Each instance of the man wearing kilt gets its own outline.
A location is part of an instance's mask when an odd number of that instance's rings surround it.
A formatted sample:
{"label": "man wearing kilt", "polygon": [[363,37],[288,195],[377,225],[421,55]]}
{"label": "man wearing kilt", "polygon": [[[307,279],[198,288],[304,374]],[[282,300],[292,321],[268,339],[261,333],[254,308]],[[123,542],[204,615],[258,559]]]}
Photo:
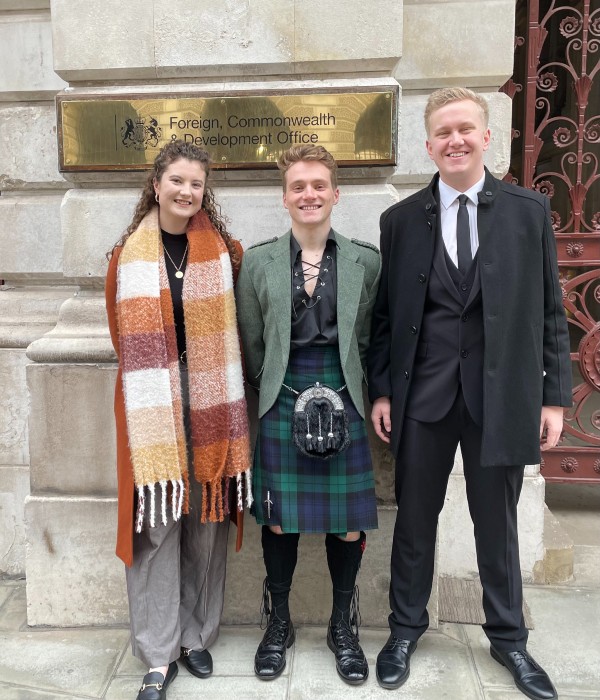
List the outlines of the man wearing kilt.
{"label": "man wearing kilt", "polygon": [[[262,544],[266,573],[263,602],[268,625],[255,657],[255,674],[263,681],[279,677],[286,665],[286,651],[296,639],[288,605],[300,533],[325,533],[327,559],[333,585],[333,606],[327,634],[328,645],[336,657],[337,672],[346,683],[360,684],[368,677],[368,665],[358,640],[356,579],[366,542],[365,530],[378,528],[372,466],[365,426],[362,394],[363,370],[369,337],[371,313],[380,277],[380,254],[373,245],[341,236],[331,228],[331,212],[339,197],[335,159],[322,146],[309,145],[290,148],[277,163],[283,176],[283,203],[291,217],[291,229],[283,236],[254,245],[245,254],[236,289],[237,307],[248,382],[259,391],[259,431],[254,455],[252,512],[262,527]],[[299,408],[307,396],[312,398],[300,413]],[[323,402],[322,396],[332,396],[332,403]]]}

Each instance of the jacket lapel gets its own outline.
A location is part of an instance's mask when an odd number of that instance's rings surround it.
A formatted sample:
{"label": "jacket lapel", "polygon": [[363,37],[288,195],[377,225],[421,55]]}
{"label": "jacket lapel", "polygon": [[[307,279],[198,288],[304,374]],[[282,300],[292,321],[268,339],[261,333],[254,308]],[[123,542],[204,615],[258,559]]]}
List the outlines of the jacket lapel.
{"label": "jacket lapel", "polygon": [[498,190],[498,185],[495,179],[486,168],[484,185],[478,196],[479,203],[477,207],[477,226],[479,242],[479,249],[477,257],[478,270],[474,282],[467,304],[468,307],[476,298],[481,289],[481,266],[492,242],[490,238],[492,234],[492,230],[494,219],[492,205]]}
{"label": "jacket lapel", "polygon": [[264,267],[268,287],[269,303],[274,312],[280,337],[283,365],[287,366],[289,355],[291,332],[291,306],[292,302],[291,293],[290,242],[291,231],[279,238],[273,247],[271,259],[266,262]]}
{"label": "jacket lapel", "polygon": [[335,240],[338,246],[337,255],[337,307],[338,341],[341,362],[343,367],[347,358],[353,333],[355,321],[360,301],[364,278],[364,267],[357,262],[358,253],[350,241],[334,231]]}

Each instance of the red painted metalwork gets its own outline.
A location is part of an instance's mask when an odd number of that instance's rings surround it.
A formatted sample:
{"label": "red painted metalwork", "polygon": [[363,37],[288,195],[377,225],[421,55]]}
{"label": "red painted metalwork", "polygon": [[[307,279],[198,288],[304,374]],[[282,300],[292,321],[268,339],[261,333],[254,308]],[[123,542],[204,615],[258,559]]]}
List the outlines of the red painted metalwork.
{"label": "red painted metalwork", "polygon": [[513,99],[513,144],[510,173],[505,178],[546,194],[551,200],[553,226],[556,236],[563,297],[570,328],[574,386],[572,409],[567,413],[564,432],[559,447],[543,456],[542,473],[547,480],[600,482],[600,91],[597,76],[600,66],[600,0],[582,0],[567,2],[556,0],[518,0],[516,17],[515,74],[501,89]]}

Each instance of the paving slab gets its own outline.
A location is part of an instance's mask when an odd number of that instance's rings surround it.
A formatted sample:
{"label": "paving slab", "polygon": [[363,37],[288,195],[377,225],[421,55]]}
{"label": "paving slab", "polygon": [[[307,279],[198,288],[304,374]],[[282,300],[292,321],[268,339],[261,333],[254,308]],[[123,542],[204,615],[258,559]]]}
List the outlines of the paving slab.
{"label": "paving slab", "polygon": [[22,686],[7,686],[3,685],[2,690],[2,700],[89,700],[89,696],[87,697],[77,695],[65,694],[48,693],[48,691],[40,691]]}
{"label": "paving slab", "polygon": [[[205,700],[282,700],[288,699],[288,691],[289,679],[283,676],[276,680],[268,683],[246,676],[234,676],[224,677],[212,676],[207,679],[197,679],[180,666],[179,674],[169,687],[168,692],[168,700],[190,700],[198,698]],[[118,676],[111,683],[105,697],[106,700],[125,700],[135,698],[141,683],[141,678]]]}
{"label": "paving slab", "polygon": [[4,682],[15,685],[26,685],[31,688],[48,691],[49,694],[59,692],[99,697],[104,691],[128,640],[126,630],[105,629],[76,629],[44,631],[5,632],[0,634],[0,677]]}
{"label": "paving slab", "polygon": [[[577,587],[583,587],[600,588],[600,545],[596,546],[586,545],[576,545],[574,553],[574,572],[573,581],[569,584]],[[600,535],[598,539],[600,542]]]}
{"label": "paving slab", "polygon": [[2,607],[0,618],[0,631],[15,632],[26,628],[26,597],[25,584],[8,588],[11,594],[7,597],[6,601]]}
{"label": "paving slab", "polygon": [[[600,620],[600,591],[587,589],[526,587],[524,591],[537,627],[530,636],[528,649],[532,655],[546,670],[555,684],[561,698],[570,694],[580,698],[588,697],[585,692],[595,693],[600,691],[600,667],[597,661],[600,656],[600,638],[595,621]],[[464,626],[479,676],[486,692],[491,690],[506,692],[514,688],[512,678],[507,671],[491,658],[487,639],[480,628]]]}
{"label": "paving slab", "polygon": [[[464,636],[457,625],[442,625],[439,631],[428,632],[419,643],[419,647],[412,659],[411,676],[402,688],[402,700],[454,700],[480,697],[477,677]],[[336,673],[334,655],[327,648],[323,629],[306,627],[300,629],[296,644],[296,653],[294,657],[289,700],[312,700],[316,697],[337,699],[344,697],[365,700],[390,698],[390,692],[379,687],[376,680],[375,667],[377,655],[389,636],[389,630],[360,630],[361,643],[369,662],[370,672],[368,680],[362,686],[352,687],[344,684]]]}
{"label": "paving slab", "polygon": [[[210,649],[214,664],[214,672],[211,678],[236,676],[254,678],[253,666],[256,649],[264,633],[258,626],[244,626],[240,627],[222,626],[220,632],[218,640]],[[134,657],[128,644],[123,658],[119,664],[116,676],[127,675],[141,678],[147,670],[142,662]],[[281,676],[288,676],[290,667],[289,663]],[[293,646],[288,655],[288,661],[293,655],[294,649]],[[180,666],[181,673],[189,675],[184,667]],[[260,682],[262,687],[265,682]]]}
{"label": "paving slab", "polygon": [[13,592],[13,588],[3,584],[4,583],[0,583],[0,609],[2,606],[10,596]]}

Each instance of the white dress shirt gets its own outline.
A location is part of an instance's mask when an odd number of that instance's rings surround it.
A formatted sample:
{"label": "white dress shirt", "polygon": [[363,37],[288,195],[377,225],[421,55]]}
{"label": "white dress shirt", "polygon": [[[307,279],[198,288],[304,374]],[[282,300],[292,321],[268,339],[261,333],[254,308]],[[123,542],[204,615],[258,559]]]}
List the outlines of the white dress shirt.
{"label": "white dress shirt", "polygon": [[464,193],[468,197],[467,208],[469,218],[471,247],[472,257],[474,258],[479,246],[477,219],[478,193],[483,189],[485,178],[485,173],[478,182],[463,193],[451,187],[439,179],[440,213],[440,220],[442,236],[447,252],[454,264],[458,267],[457,248],[457,217],[459,205],[458,196]]}

